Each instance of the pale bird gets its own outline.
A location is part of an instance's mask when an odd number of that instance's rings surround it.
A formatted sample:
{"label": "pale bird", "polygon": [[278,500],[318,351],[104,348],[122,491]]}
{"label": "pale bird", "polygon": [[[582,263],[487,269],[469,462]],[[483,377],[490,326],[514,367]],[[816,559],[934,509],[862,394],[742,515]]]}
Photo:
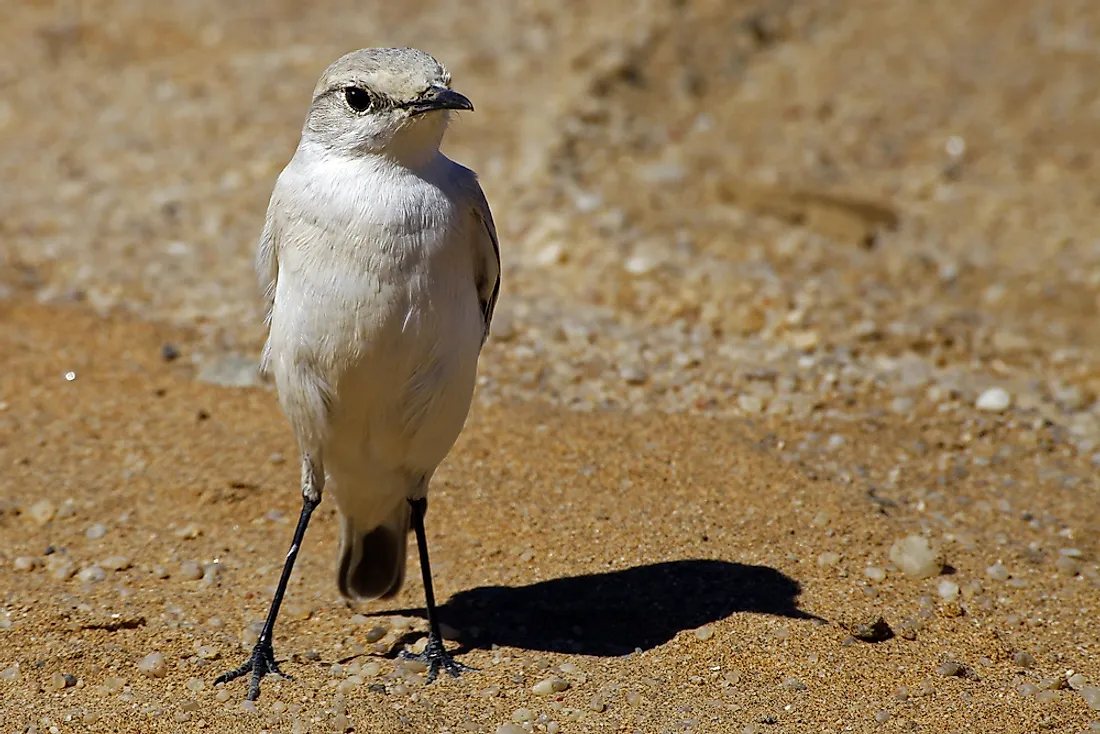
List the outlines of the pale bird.
{"label": "pale bird", "polygon": [[474,110],[468,98],[451,89],[449,72],[431,56],[413,48],[359,50],[345,55],[328,68],[317,83],[296,153],[275,182],[255,262],[265,297],[269,330],[260,365],[274,376],[281,404],[297,439],[302,457],[302,511],[265,624],[248,662],[216,680],[223,683],[251,672],[248,699],[256,699],[263,676],[279,672],[272,646],[273,626],[310,517],[327,487],[340,512],[341,544],[336,580],[341,594],[356,601],[386,598],[398,593],[404,581],[408,529],[415,531],[425,592],[430,639],[420,658],[428,665],[429,682],[443,669],[456,676],[466,667],[452,660],[443,646],[434,598],[424,523],[430,479],[461,433],[471,404],[479,356],[488,333],[500,285],[499,247],[493,219],[475,173],[445,157],[438,149],[453,110]]}

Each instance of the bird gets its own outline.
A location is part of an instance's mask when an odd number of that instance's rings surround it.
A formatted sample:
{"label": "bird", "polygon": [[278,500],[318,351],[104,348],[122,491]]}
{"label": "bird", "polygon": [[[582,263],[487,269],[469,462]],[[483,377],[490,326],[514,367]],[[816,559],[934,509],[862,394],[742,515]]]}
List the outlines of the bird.
{"label": "bird", "polygon": [[471,100],[451,87],[451,73],[429,53],[413,48],[368,48],[347,53],[328,66],[316,84],[296,151],[275,181],[254,262],[264,300],[267,336],[259,368],[274,378],[280,404],[295,437],[301,457],[302,508],[264,626],[245,664],[216,678],[216,685],[250,674],[248,700],[258,699],[261,679],[270,674],[286,677],[274,657],[273,628],[310,518],[325,493],[334,499],[342,531],[336,577],[339,594],[354,602],[390,598],[404,586],[409,528],[416,536],[429,628],[427,647],[416,657],[426,665],[428,684],[443,670],[456,677],[470,668],[453,659],[442,643],[424,524],[430,480],[462,432],[472,403],[480,354],[488,336],[500,288],[500,248],[492,214],[476,173],[445,156],[439,148],[453,112],[474,110]]}

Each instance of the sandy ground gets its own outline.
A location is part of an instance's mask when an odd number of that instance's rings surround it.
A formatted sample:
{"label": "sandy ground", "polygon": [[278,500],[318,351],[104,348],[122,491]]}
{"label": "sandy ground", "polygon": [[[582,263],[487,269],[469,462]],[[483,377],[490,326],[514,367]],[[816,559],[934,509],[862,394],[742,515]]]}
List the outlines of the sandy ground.
{"label": "sandy ground", "polygon": [[[0,731],[549,732],[1087,731],[1100,728],[1100,402],[1100,167],[1100,6],[1088,0],[885,3],[755,0],[367,4],[344,1],[244,3],[25,2],[5,11],[0,49],[0,400]],[[423,639],[422,589],[415,575],[395,600],[351,609],[335,593],[335,510],[323,504],[310,530],[275,638],[293,682],[267,679],[259,702],[242,705],[244,683],[214,688],[212,678],[241,660],[263,615],[298,512],[296,454],[273,394],[251,370],[263,336],[250,261],[273,179],[292,152],[316,74],[341,53],[364,45],[416,44],[443,58],[478,109],[453,124],[446,150],[481,173],[502,235],[505,283],[468,429],[435,480],[428,523],[438,593],[457,657],[479,671],[428,685],[396,652]]]}

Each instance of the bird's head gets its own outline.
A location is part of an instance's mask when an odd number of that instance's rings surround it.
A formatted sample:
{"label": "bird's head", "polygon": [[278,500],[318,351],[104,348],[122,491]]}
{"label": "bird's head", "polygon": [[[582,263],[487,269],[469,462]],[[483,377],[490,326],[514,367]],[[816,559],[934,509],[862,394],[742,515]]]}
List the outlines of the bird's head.
{"label": "bird's head", "polygon": [[380,48],[355,51],[343,56],[326,69],[317,84],[302,136],[336,153],[345,155],[382,154],[404,163],[414,163],[429,159],[438,149],[451,112],[455,110],[473,110],[473,105],[466,97],[450,89],[450,75],[444,66],[427,53],[411,48]]}

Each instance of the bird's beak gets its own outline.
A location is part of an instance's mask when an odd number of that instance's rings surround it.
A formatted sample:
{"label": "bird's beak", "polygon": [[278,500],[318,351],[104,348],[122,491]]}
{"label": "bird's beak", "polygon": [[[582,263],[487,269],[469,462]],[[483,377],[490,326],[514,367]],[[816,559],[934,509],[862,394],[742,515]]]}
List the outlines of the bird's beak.
{"label": "bird's beak", "polygon": [[474,111],[473,103],[464,95],[444,87],[433,87],[422,97],[408,106],[414,116],[435,110],[457,110]]}

